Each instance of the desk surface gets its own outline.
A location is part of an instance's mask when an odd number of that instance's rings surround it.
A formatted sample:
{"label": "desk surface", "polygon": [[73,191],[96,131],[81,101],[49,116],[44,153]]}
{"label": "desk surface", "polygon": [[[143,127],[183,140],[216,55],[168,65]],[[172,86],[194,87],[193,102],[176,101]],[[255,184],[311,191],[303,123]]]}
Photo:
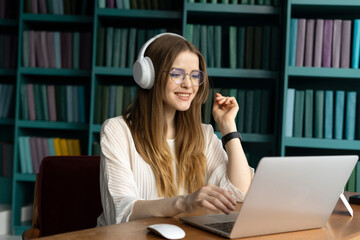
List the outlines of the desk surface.
{"label": "desk surface", "polygon": [[[78,231],[45,237],[40,239],[54,240],[61,239],[84,239],[88,240],[103,239],[109,240],[112,239],[116,240],[127,239],[163,239],[150,233],[145,229],[149,225],[159,223],[168,223],[178,225],[186,232],[186,237],[183,239],[226,239],[216,235],[193,227],[183,223],[179,219],[180,217],[194,215],[213,214],[213,212],[202,210],[191,214],[182,214],[172,218],[151,218],[134,221],[126,223],[90,229]],[[251,238],[252,240],[263,239],[274,239],[278,240],[299,239],[355,239],[360,239],[360,205],[351,205],[354,211],[354,217],[350,216],[342,202],[339,200],[325,228],[323,228],[285,233],[261,236]],[[352,193],[346,192],[344,196],[348,197],[358,193]],[[237,208],[238,210],[242,204],[238,204]]]}

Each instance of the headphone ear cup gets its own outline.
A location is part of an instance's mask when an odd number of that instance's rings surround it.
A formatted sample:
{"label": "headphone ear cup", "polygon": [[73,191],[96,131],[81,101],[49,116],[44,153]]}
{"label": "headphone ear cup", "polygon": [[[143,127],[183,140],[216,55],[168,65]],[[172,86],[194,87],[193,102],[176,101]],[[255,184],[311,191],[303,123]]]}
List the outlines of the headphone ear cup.
{"label": "headphone ear cup", "polygon": [[146,89],[150,89],[153,87],[155,79],[155,72],[153,64],[150,58],[149,57],[145,57],[141,59],[136,61],[133,66],[133,76],[135,81],[141,88]]}

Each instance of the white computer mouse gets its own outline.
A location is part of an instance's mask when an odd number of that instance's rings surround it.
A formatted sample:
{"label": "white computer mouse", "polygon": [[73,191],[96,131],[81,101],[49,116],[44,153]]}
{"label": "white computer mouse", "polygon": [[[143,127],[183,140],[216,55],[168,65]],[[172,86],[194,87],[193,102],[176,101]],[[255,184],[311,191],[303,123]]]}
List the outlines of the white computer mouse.
{"label": "white computer mouse", "polygon": [[147,226],[147,229],[154,233],[163,237],[167,239],[181,239],[185,237],[185,233],[184,230],[177,226],[172,224],[153,224],[155,225],[151,225]]}

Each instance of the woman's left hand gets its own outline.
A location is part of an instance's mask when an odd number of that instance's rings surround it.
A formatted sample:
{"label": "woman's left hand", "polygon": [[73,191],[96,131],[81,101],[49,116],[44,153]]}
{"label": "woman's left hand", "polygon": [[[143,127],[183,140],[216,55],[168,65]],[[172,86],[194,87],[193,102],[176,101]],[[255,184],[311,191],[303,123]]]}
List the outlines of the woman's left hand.
{"label": "woman's left hand", "polygon": [[239,109],[239,107],[235,97],[227,97],[223,96],[219,93],[216,93],[216,95],[213,106],[212,112],[214,119],[218,125],[223,135],[237,130],[236,127],[235,118]]}

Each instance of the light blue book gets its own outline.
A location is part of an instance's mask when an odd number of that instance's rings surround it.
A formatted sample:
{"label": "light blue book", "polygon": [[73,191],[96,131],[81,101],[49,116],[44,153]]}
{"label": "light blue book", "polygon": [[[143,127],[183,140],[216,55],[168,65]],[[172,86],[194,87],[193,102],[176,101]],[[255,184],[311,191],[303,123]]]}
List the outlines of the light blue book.
{"label": "light blue book", "polygon": [[73,107],[74,102],[73,95],[72,87],[71,85],[67,85],[66,88],[66,102],[67,118],[67,122],[74,122]]}
{"label": "light blue book", "polygon": [[238,52],[237,47],[237,27],[235,26],[230,26],[229,29],[229,54],[230,60],[229,58],[230,68],[231,68],[235,69],[237,65],[237,56]]}
{"label": "light blue book", "polygon": [[107,27],[106,30],[106,50],[105,65],[106,67],[110,67],[114,64],[112,64],[113,56],[112,58],[113,50],[113,42],[114,28],[112,27]]}
{"label": "light blue book", "polygon": [[294,123],[293,129],[294,127],[293,136],[296,137],[303,137],[304,116],[304,108],[305,96],[305,92],[302,90],[296,90],[295,93],[294,112]]}
{"label": "light blue book", "polygon": [[324,129],[324,137],[328,139],[332,139],[333,137],[333,123],[334,101],[334,93],[332,90],[329,90],[325,91],[325,110]]}
{"label": "light blue book", "polygon": [[58,69],[62,68],[61,67],[61,47],[60,32],[54,32],[54,39],[55,55],[55,67]]}
{"label": "light blue book", "polygon": [[290,32],[289,57],[289,66],[295,66],[296,64],[296,58],[297,40],[297,35],[298,19],[296,18],[292,18],[290,24]]}
{"label": "light blue book", "polygon": [[79,69],[80,61],[80,32],[74,32],[73,35],[73,69]]}
{"label": "light blue book", "polygon": [[81,123],[85,123],[86,122],[85,99],[85,86],[78,86],[78,90],[79,108],[79,120]]}
{"label": "light blue book", "polygon": [[334,135],[335,139],[342,139],[343,137],[344,116],[344,112],[345,108],[344,109],[345,103],[345,92],[343,91],[336,91],[335,102],[335,111],[334,130]]}
{"label": "light blue book", "polygon": [[106,8],[106,0],[98,0],[98,7],[101,8]]}
{"label": "light blue book", "polygon": [[295,89],[289,88],[287,91],[286,111],[286,119],[285,132],[285,136],[288,137],[292,137],[293,135],[293,129],[294,111],[295,93]]}
{"label": "light blue book", "polygon": [[123,0],[123,5],[124,9],[130,9],[130,0]]}
{"label": "light blue book", "polygon": [[123,9],[123,0],[116,0],[116,5],[117,9]]}
{"label": "light blue book", "polygon": [[360,48],[360,19],[355,19],[354,22],[353,42],[352,57],[352,68],[354,68],[358,69],[359,67]]}
{"label": "light blue book", "polygon": [[126,61],[128,45],[128,35],[129,29],[125,28],[123,28],[121,34],[121,41],[120,62],[120,66],[121,68],[125,68],[126,66],[127,61]]}
{"label": "light blue book", "polygon": [[324,90],[317,90],[315,93],[315,102],[314,121],[314,137],[317,138],[323,138],[324,136],[324,113],[325,105],[324,107],[325,98],[325,94]]}
{"label": "light blue book", "polygon": [[73,110],[74,122],[80,122],[79,110],[81,107],[79,105],[79,101],[78,90],[79,86],[72,86],[73,94]]}
{"label": "light blue book", "polygon": [[346,109],[345,128],[345,139],[352,140],[356,139],[355,138],[355,131],[356,111],[356,104],[357,94],[355,91],[351,91],[346,93]]}
{"label": "light blue book", "polygon": [[55,153],[54,141],[54,138],[48,138],[47,141],[48,139],[49,152],[49,156],[53,156],[57,155]]}
{"label": "light blue book", "polygon": [[25,142],[24,143],[25,138],[21,136],[19,137],[18,138],[19,149],[20,165],[20,172],[23,173],[28,173],[27,165],[26,161]]}
{"label": "light blue book", "polygon": [[25,159],[27,171],[27,173],[31,174],[34,173],[33,169],[31,153],[30,149],[30,138],[29,136],[25,136],[23,140],[24,141],[25,151]]}

